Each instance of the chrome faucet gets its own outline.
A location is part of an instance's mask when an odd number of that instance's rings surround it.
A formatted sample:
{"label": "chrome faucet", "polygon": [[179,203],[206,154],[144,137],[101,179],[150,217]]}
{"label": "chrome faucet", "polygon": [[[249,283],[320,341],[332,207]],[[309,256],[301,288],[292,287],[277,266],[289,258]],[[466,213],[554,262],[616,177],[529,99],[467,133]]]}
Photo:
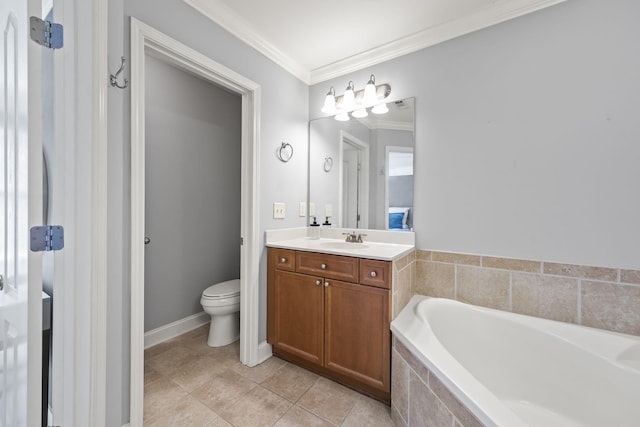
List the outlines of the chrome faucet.
{"label": "chrome faucet", "polygon": [[354,231],[351,233],[341,233],[346,236],[345,241],[345,242],[356,243],[363,243],[363,237],[367,236],[365,235],[367,234],[358,234]]}

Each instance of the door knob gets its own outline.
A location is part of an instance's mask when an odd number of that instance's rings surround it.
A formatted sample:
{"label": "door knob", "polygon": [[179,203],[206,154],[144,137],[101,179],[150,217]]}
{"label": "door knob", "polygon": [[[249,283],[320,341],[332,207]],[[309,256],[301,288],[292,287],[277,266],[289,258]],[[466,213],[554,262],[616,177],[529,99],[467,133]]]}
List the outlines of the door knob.
{"label": "door knob", "polygon": [[144,243],[145,245],[150,243],[151,239],[150,241],[150,238],[145,236],[144,241]]}
{"label": "door knob", "polygon": [[325,282],[324,285],[325,287],[329,287],[329,282]]}

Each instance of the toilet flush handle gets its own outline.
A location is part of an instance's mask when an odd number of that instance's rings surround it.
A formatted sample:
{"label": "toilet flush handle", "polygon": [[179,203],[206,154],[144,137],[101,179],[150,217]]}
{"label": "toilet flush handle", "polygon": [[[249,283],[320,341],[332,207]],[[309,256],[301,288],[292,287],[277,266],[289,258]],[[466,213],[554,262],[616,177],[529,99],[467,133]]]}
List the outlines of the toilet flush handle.
{"label": "toilet flush handle", "polygon": [[144,241],[144,243],[145,245],[150,243],[151,239],[150,241],[150,238],[145,236]]}

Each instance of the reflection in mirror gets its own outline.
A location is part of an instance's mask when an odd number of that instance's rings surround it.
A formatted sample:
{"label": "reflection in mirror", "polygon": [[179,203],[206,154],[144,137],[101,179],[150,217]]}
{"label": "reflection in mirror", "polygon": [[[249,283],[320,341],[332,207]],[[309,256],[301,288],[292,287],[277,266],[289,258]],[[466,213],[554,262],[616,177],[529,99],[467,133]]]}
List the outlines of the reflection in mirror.
{"label": "reflection in mirror", "polygon": [[[323,223],[329,216],[329,221],[334,227],[349,228],[387,229],[405,231],[412,231],[413,201],[413,160],[414,138],[414,98],[387,103],[388,114],[370,114],[363,118],[351,118],[347,121],[338,121],[332,116],[311,121],[309,155],[310,172],[309,217],[318,217],[318,222]],[[326,162],[328,158],[332,159],[333,167],[327,169]]]}

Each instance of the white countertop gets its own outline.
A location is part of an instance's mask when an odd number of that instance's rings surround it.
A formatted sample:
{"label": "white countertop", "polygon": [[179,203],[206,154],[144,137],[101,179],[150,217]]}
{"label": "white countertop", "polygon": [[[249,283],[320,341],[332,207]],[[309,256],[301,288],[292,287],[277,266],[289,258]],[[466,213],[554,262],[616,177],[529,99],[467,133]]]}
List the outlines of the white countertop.
{"label": "white countertop", "polygon": [[[320,230],[320,239],[313,240],[307,236],[307,227],[293,229],[269,230],[265,232],[265,245],[271,247],[314,252],[390,261],[397,259],[413,251],[415,247],[414,242],[414,232],[392,232],[376,230],[357,230],[332,228]],[[366,234],[363,243],[348,243],[344,241],[343,232],[354,232],[358,234]]]}

